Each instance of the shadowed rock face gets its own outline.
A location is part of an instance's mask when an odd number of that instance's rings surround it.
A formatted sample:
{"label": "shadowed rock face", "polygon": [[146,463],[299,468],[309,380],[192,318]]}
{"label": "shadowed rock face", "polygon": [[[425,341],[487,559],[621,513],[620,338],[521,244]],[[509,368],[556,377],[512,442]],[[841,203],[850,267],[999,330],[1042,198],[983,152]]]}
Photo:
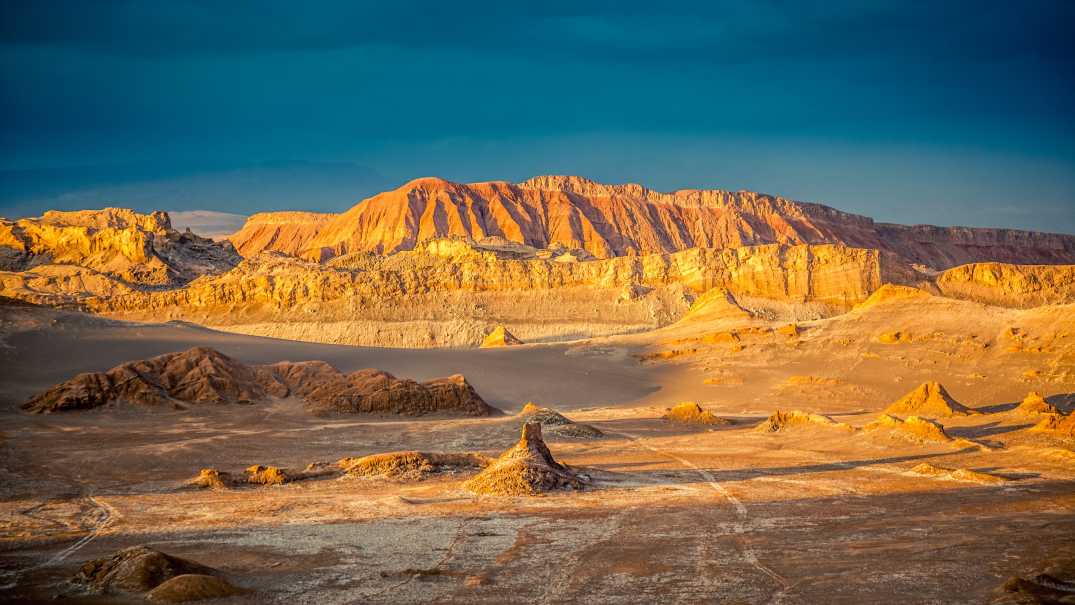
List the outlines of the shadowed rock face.
{"label": "shadowed rock face", "polygon": [[529,422],[523,426],[520,441],[512,448],[506,451],[495,461],[466,483],[465,487],[475,493],[493,495],[532,495],[551,490],[569,488],[580,489],[584,482],[572,471],[555,460],[542,438],[542,425],[537,422]]}
{"label": "shadowed rock face", "polygon": [[218,599],[246,594],[250,591],[232,585],[228,581],[218,577],[202,574],[184,574],[170,579],[162,583],[146,594],[146,598],[152,603],[183,603],[213,599]]}
{"label": "shadowed rock face", "polygon": [[191,404],[254,403],[273,397],[296,397],[305,401],[309,409],[316,413],[379,413],[413,415],[440,413],[468,416],[486,416],[497,411],[485,403],[463,376],[457,375],[421,383],[371,369],[345,374],[323,361],[285,362],[264,366],[247,366],[211,348],[198,347],[189,350],[123,364],[105,372],[81,374],[30,399],[22,409],[38,413],[89,409],[119,402],[152,406]]}
{"label": "shadowed rock face", "polygon": [[289,362],[265,366],[279,381],[287,386],[289,394],[305,400],[312,411],[319,413],[385,413],[409,415],[420,415],[434,413],[448,413],[465,416],[486,416],[496,413],[495,409],[485,403],[463,376],[458,374],[421,383],[407,379],[400,379],[386,372],[373,369],[363,369],[346,375],[325,362],[312,361],[295,363]]}
{"label": "shadowed rock face", "polygon": [[[303,217],[302,226],[288,227],[271,214],[263,215],[233,236],[233,241],[248,256],[265,249],[280,250],[317,261],[360,251],[384,253],[413,249],[422,240],[453,235],[474,238],[498,237],[538,248],[563,247],[581,249],[599,258],[673,252],[695,247],[734,247],[772,243],[789,244],[831,243],[890,251],[909,261],[940,268],[981,261],[1045,263],[1075,263],[1075,237],[1022,231],[880,224],[867,217],[842,212],[829,207],[746,191],[688,190],[660,193],[635,184],[607,185],[572,176],[541,176],[516,184],[499,181],[464,185],[435,178],[422,178],[365,200],[346,212],[316,224]],[[286,237],[267,237],[265,224],[272,222],[274,232],[287,233]]]}
{"label": "shadowed rock face", "polygon": [[115,592],[142,593],[153,589],[167,580],[186,574],[196,574],[212,576],[217,574],[216,570],[178,557],[174,557],[145,546],[137,546],[122,550],[112,556],[90,561],[82,565],[74,579],[75,582],[86,586],[92,591],[105,594]]}

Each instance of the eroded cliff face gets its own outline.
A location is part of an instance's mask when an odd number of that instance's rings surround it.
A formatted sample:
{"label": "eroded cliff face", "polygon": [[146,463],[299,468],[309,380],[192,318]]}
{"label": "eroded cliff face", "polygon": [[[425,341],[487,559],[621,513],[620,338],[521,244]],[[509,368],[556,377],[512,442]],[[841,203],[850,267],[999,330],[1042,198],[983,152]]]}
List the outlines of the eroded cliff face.
{"label": "eroded cliff face", "polygon": [[912,281],[914,273],[876,251],[835,246],[763,246],[732,249],[695,249],[674,253],[578,262],[533,258],[521,261],[501,253],[477,249],[456,240],[423,243],[418,250],[389,255],[357,254],[324,265],[269,252],[247,260],[225,275],[197,280],[185,288],[159,292],[135,292],[88,301],[89,309],[112,316],[131,319],[181,319],[248,333],[331,342],[393,346],[442,346],[477,345],[494,326],[504,324],[523,340],[529,342],[651,329],[678,320],[697,294],[717,286],[766,312],[822,316],[845,310],[866,298],[886,280]]}
{"label": "eroded cliff face", "polygon": [[455,235],[475,240],[499,238],[541,249],[560,247],[578,249],[599,258],[670,253],[697,247],[719,248],[774,244],[798,245],[827,243],[889,251],[910,262],[941,269],[968,262],[1075,263],[1075,237],[1013,230],[890,225],[828,207],[748,191],[688,190],[660,193],[635,184],[607,185],[573,176],[541,176],[516,184],[501,181],[461,184],[435,178],[423,178],[365,200],[344,213],[313,221],[306,217],[289,217],[290,213],[273,213],[249,224],[232,238],[246,257],[268,248],[318,261],[358,252],[388,253],[411,249],[427,239]]}
{"label": "eroded cliff face", "polygon": [[1025,308],[1050,304],[1066,304],[1075,303],[1075,265],[1016,265],[1000,263],[977,263],[957,267],[944,272],[936,278],[936,286],[944,296],[972,300],[998,306]]}
{"label": "eroded cliff face", "polygon": [[[45,266],[75,266],[80,268],[78,280],[96,279],[99,273],[134,286],[178,286],[202,275],[221,273],[235,266],[240,258],[230,243],[219,243],[188,233],[174,231],[166,212],[143,214],[126,209],[108,208],[99,211],[47,212],[41,217],[8,221],[0,219],[0,268],[8,273],[0,273],[0,279],[6,284],[20,280],[19,272],[27,271],[41,273]],[[41,281],[40,276],[27,275],[21,282]],[[43,270],[55,279],[62,270]]]}
{"label": "eroded cliff face", "polygon": [[246,257],[253,256],[263,250],[273,250],[296,256],[301,254],[323,226],[338,215],[308,212],[267,212],[255,214],[249,217],[242,229],[228,237],[239,253]]}

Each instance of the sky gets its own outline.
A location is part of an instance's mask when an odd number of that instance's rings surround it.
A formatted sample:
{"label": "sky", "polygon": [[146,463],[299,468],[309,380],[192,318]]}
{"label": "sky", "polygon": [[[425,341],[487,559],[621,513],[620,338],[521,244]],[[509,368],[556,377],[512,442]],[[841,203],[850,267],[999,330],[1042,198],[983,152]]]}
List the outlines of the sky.
{"label": "sky", "polygon": [[339,211],[374,193],[425,175],[458,181],[521,180],[537,174],[577,174],[605,182],[637,182],[659,190],[690,188],[749,189],[828,205],[892,222],[1009,227],[1075,233],[1075,3],[1064,0],[1023,2],[785,1],[631,2],[419,2],[75,1],[0,2],[0,216],[34,215],[48,208],[119,206],[240,213],[287,208]]}

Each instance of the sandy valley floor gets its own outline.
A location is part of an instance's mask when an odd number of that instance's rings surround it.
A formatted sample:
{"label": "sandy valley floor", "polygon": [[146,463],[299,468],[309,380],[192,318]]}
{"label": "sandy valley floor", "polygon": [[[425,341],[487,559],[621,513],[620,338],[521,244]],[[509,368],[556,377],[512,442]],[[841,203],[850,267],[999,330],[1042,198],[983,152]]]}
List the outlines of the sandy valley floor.
{"label": "sandy valley floor", "polygon": [[[640,603],[983,603],[1007,578],[1047,572],[1071,580],[1075,575],[1075,459],[1070,442],[1026,431],[1033,423],[1007,412],[1032,389],[1068,413],[1075,405],[1075,314],[1070,306],[1015,311],[932,298],[912,305],[885,300],[843,316],[801,324],[791,336],[760,320],[728,317],[644,334],[554,345],[533,345],[495,350],[391,350],[328,346],[218,333],[189,325],[129,324],[49,311],[5,309],[0,357],[0,599],[98,603],[66,583],[81,562],[141,543],[221,569],[237,584],[257,591],[233,602],[324,603]],[[17,410],[26,397],[74,374],[196,345],[212,346],[247,363],[324,358],[345,371],[370,366],[417,379],[463,372],[486,400],[509,414],[489,419],[311,417],[294,401],[177,411],[120,408],[33,417]],[[461,488],[465,473],[417,481],[347,478],[313,479],[281,486],[198,491],[178,489],[203,466],[235,471],[259,462],[297,469],[316,461],[397,450],[498,453],[518,439],[518,408],[532,400],[606,432],[599,440],[546,436],[553,455],[591,478],[591,488],[530,498],[476,497]],[[892,401],[926,380],[942,381],[957,400],[984,413],[941,421],[956,442],[927,444],[818,425],[762,434],[753,427],[776,409],[814,411],[861,429]],[[666,408],[683,400],[695,400],[735,424],[708,428],[662,421]],[[921,462],[988,473],[997,480],[987,484],[910,473]]]}

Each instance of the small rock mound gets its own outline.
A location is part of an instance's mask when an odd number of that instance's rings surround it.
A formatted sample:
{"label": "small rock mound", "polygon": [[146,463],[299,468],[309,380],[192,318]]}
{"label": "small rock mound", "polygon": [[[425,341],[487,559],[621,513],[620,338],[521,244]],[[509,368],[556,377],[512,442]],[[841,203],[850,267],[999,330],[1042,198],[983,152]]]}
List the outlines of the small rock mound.
{"label": "small rock mound", "polygon": [[211,599],[216,599],[247,594],[248,590],[234,586],[225,579],[211,575],[197,574],[184,574],[172,578],[160,584],[146,594],[146,598],[152,603],[183,603]]}
{"label": "small rock mound", "polygon": [[964,406],[951,397],[945,388],[937,382],[928,382],[920,385],[914,390],[884,409],[884,413],[891,415],[910,415],[930,417],[948,417],[978,414],[978,412]]}
{"label": "small rock mound", "polygon": [[605,433],[594,427],[586,424],[576,423],[555,410],[538,406],[532,402],[528,402],[518,414],[524,424],[531,422],[536,422],[542,425],[544,429],[559,436],[586,438],[594,438],[603,437]]}
{"label": "small rock mound", "polygon": [[555,461],[543,440],[541,423],[531,422],[523,426],[520,441],[513,447],[505,452],[484,470],[465,484],[466,489],[479,494],[512,496],[533,495],[556,489],[581,489],[584,485],[584,480],[568,468]]}
{"label": "small rock mound", "polygon": [[288,472],[277,467],[260,465],[254,465],[249,467],[245,470],[247,482],[251,484],[270,485],[281,485],[292,481],[292,478]]}
{"label": "small rock mound", "polygon": [[731,420],[717,416],[694,402],[683,402],[669,409],[662,418],[667,421],[683,423],[709,425],[727,425],[732,424]]}
{"label": "small rock mound", "polygon": [[115,592],[142,593],[152,590],[166,581],[181,575],[190,574],[213,576],[218,574],[217,570],[180,558],[171,556],[145,546],[137,546],[121,550],[112,556],[89,561],[82,565],[74,578],[74,582],[84,585],[93,591],[104,594]]}
{"label": "small rock mound", "polygon": [[928,476],[933,478],[987,484],[996,484],[1003,483],[1007,480],[1002,477],[986,473],[961,468],[953,469],[935,466],[929,463],[922,463],[911,469],[912,473]]}
{"label": "small rock mound", "polygon": [[234,486],[237,482],[235,478],[229,473],[210,468],[205,468],[200,470],[197,476],[186,483],[188,487],[207,489],[224,489]]}
{"label": "small rock mound", "polygon": [[502,325],[498,326],[484,338],[480,346],[482,348],[489,348],[520,345],[525,343],[517,338]]}
{"label": "small rock mound", "polygon": [[818,427],[838,429],[850,432],[854,430],[850,425],[836,421],[824,415],[808,413],[796,410],[785,412],[777,410],[764,421],[755,426],[755,432],[770,433],[779,432],[798,427]]}
{"label": "small rock mound", "polygon": [[372,477],[378,476],[407,479],[421,479],[430,474],[436,473],[480,469],[484,468],[492,461],[487,457],[479,454],[469,453],[457,454],[427,453],[415,451],[400,451],[355,458],[344,458],[337,463],[346,473],[353,476]]}
{"label": "small rock mound", "polygon": [[953,440],[940,424],[927,419],[916,416],[910,416],[903,420],[897,417],[882,413],[876,420],[863,427],[864,431],[871,432],[886,430],[899,437],[918,442],[928,441],[933,442],[949,442]]}
{"label": "small rock mound", "polygon": [[1047,402],[1041,393],[1035,391],[1029,393],[1019,405],[1011,411],[1012,414],[1024,416],[1036,416],[1044,414],[1061,415],[1060,410],[1051,404]]}
{"label": "small rock mound", "polygon": [[1035,425],[1026,430],[1035,433],[1044,434],[1053,437],[1064,439],[1075,439],[1075,416],[1054,414],[1045,417]]}

